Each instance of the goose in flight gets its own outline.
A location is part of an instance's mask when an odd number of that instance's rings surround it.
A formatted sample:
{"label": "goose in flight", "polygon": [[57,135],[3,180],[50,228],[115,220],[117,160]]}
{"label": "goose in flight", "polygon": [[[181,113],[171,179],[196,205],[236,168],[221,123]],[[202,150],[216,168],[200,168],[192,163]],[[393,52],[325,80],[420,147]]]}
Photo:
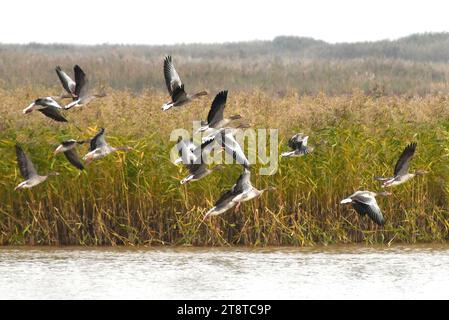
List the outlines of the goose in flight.
{"label": "goose in flight", "polygon": [[69,122],[61,113],[62,108],[56,100],[52,97],[46,97],[44,98],[39,98],[29,105],[27,108],[23,109],[23,114],[27,114],[32,112],[32,111],[36,110],[42,113],[46,116],[56,121],[61,122]]}
{"label": "goose in flight", "polygon": [[185,184],[191,181],[197,181],[222,168],[221,164],[210,169],[208,168],[207,163],[207,155],[206,157],[207,151],[202,147],[201,154],[193,162],[189,163],[185,163],[184,165],[189,171],[189,175],[181,180],[181,184]]}
{"label": "goose in flight", "polygon": [[26,155],[21,147],[17,143],[15,147],[16,151],[16,155],[19,168],[20,172],[22,176],[25,180],[15,187],[15,190],[29,188],[31,188],[43,182],[50,176],[56,176],[60,174],[56,172],[52,172],[44,176],[39,175],[36,170],[32,162]]}
{"label": "goose in flight", "polygon": [[84,167],[80,160],[76,151],[75,150],[75,146],[83,144],[88,142],[84,140],[78,141],[74,139],[70,139],[70,140],[63,141],[56,149],[54,153],[55,155],[59,153],[64,153],[65,156],[70,163],[74,166],[80,170],[84,170]]}
{"label": "goose in flight", "polygon": [[382,187],[386,187],[395,186],[403,183],[414,177],[419,175],[423,175],[428,172],[423,170],[418,170],[412,173],[409,173],[409,164],[415,152],[417,145],[416,143],[412,143],[407,145],[398,160],[394,169],[394,173],[393,177],[375,177],[375,179],[382,182]]}
{"label": "goose in flight", "polygon": [[74,96],[76,99],[70,103],[63,107],[67,110],[76,107],[81,107],[86,105],[96,98],[106,97],[105,93],[99,94],[89,94],[89,83],[87,78],[83,70],[77,65],[74,66],[75,78],[75,85]]}
{"label": "goose in flight", "polygon": [[171,101],[165,102],[161,109],[165,111],[173,107],[179,107],[188,103],[195,99],[208,94],[206,91],[203,91],[190,95],[185,92],[184,85],[181,80],[177,72],[174,67],[171,56],[166,56],[164,60],[164,75],[167,88],[169,93],[171,97]]}
{"label": "goose in flight", "polygon": [[225,90],[218,93],[214,99],[211,106],[210,110],[208,114],[207,121],[202,121],[201,127],[199,128],[197,132],[202,132],[207,130],[212,131],[209,129],[219,129],[224,127],[228,125],[231,121],[236,120],[242,117],[239,115],[233,115],[229,118],[224,118],[224,109],[225,109],[228,92],[229,91]]}
{"label": "goose in flight", "polygon": [[[77,96],[75,92],[76,84],[67,74],[67,73],[62,70],[60,66],[56,66],[55,70],[61,83],[63,87],[69,95],[68,97],[69,97],[75,100]],[[67,96],[62,96],[65,97]]]}
{"label": "goose in flight", "polygon": [[280,157],[299,157],[312,152],[314,148],[310,146],[308,146],[308,140],[309,136],[307,136],[301,133],[298,133],[291,137],[288,142],[288,146],[293,150],[288,152],[283,152]]}
{"label": "goose in flight", "polygon": [[214,141],[210,140],[206,142],[199,146],[197,146],[191,141],[180,140],[178,143],[180,156],[175,162],[176,163],[182,162],[189,172],[189,175],[185,178],[181,180],[180,184],[185,184],[191,181],[197,181],[212,173],[217,170],[223,167],[221,166],[216,166],[211,169],[208,168],[207,161],[207,156],[210,151]]}
{"label": "goose in flight", "polygon": [[99,159],[104,157],[112,153],[119,151],[129,151],[133,149],[133,148],[127,146],[117,147],[113,147],[109,145],[106,141],[104,136],[105,130],[104,128],[101,128],[99,132],[90,140],[90,145],[89,152],[82,158],[86,161],[86,165],[90,164],[91,161]]}
{"label": "goose in flight", "polygon": [[385,224],[385,220],[380,209],[378,205],[375,197],[380,195],[385,196],[391,195],[391,193],[383,191],[383,192],[358,191],[353,194],[347,198],[341,201],[341,204],[351,203],[353,208],[355,209],[358,214],[362,216],[366,215],[377,224],[381,226]]}
{"label": "goose in flight", "polygon": [[203,221],[209,217],[215,215],[219,215],[236,206],[235,211],[239,209],[241,203],[248,201],[260,196],[266,191],[274,190],[274,187],[269,187],[265,189],[259,190],[252,186],[250,179],[250,170],[244,167],[244,170],[232,188],[221,195],[221,196],[210,210],[204,215]]}

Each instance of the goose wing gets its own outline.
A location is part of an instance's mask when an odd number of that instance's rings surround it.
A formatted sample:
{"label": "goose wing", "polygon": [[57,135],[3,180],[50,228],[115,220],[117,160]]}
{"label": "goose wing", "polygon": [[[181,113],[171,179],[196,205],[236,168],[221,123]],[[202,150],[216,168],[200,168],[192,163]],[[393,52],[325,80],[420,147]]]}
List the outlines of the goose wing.
{"label": "goose wing", "polygon": [[306,136],[301,133],[298,133],[289,139],[288,144],[289,147],[294,150],[300,150],[303,146],[307,146],[308,136]]}
{"label": "goose wing", "polygon": [[32,177],[37,175],[36,169],[31,161],[26,155],[21,147],[17,144],[15,146],[17,160],[20,172],[23,178],[27,180],[31,178]]}
{"label": "goose wing", "polygon": [[394,176],[399,176],[407,174],[409,167],[409,163],[415,152],[417,144],[416,143],[412,143],[406,146],[406,147],[399,158],[396,164],[394,171]]}
{"label": "goose wing", "polygon": [[84,170],[84,167],[79,158],[75,150],[71,149],[69,150],[64,152],[64,154],[68,161],[74,166],[80,170]]}
{"label": "goose wing", "polygon": [[90,143],[90,147],[89,151],[92,151],[96,149],[107,145],[107,144],[104,137],[105,129],[103,128],[101,128],[99,132],[91,139]]}
{"label": "goose wing", "polygon": [[355,210],[361,215],[368,215],[376,224],[381,225],[385,225],[385,220],[380,209],[374,196],[370,195],[367,193],[357,193],[352,196],[352,205]]}
{"label": "goose wing", "polygon": [[47,107],[43,109],[38,109],[38,111],[42,113],[46,116],[56,121],[61,122],[68,122],[68,121],[61,113],[58,108],[51,106],[52,107]]}
{"label": "goose wing", "polygon": [[199,146],[194,146],[196,147],[192,150],[194,155],[195,159],[197,159],[201,158],[201,162],[204,162],[207,158],[207,156],[210,152],[214,146],[215,139],[209,139],[204,141],[203,141],[201,145]]}
{"label": "goose wing", "polygon": [[239,194],[243,193],[252,189],[252,185],[250,181],[250,170],[249,170],[245,168],[243,172],[239,177],[232,189],[235,194]]}
{"label": "goose wing", "polygon": [[227,134],[226,130],[222,131],[220,137],[221,137],[221,141],[220,141],[222,146],[228,154],[232,155],[236,162],[242,165],[246,168],[249,168],[249,162],[244,153],[241,147],[236,140],[235,141],[234,135],[232,132],[228,133]]}
{"label": "goose wing", "polygon": [[35,100],[34,104],[39,105],[45,107],[51,107],[57,109],[62,109],[58,102],[51,97],[46,97],[44,98],[39,98]]}
{"label": "goose wing", "polygon": [[224,111],[226,104],[227,97],[228,91],[226,90],[218,93],[214,99],[212,103],[211,108],[208,114],[207,121],[207,122],[210,128],[211,127],[218,122],[222,120],[223,120],[224,115]]}
{"label": "goose wing", "polygon": [[378,204],[369,205],[357,202],[352,202],[352,205],[355,210],[361,215],[368,215],[370,218],[372,220],[377,224],[381,226],[385,224],[385,220],[382,214],[380,208],[376,205]]}
{"label": "goose wing", "polygon": [[76,85],[75,90],[75,95],[80,99],[86,96],[87,95],[88,87],[88,82],[85,73],[78,64],[74,66],[75,81]]}
{"label": "goose wing", "polygon": [[187,164],[185,165],[188,170],[190,174],[194,175],[200,172],[205,170],[207,166],[204,162],[199,163]]}
{"label": "goose wing", "polygon": [[62,70],[60,66],[57,66],[55,70],[61,83],[64,88],[69,94],[73,96],[75,93],[75,89],[76,85],[74,81]]}
{"label": "goose wing", "polygon": [[183,84],[180,86],[175,85],[174,89],[171,96],[173,102],[185,100],[187,99],[187,95],[184,88],[184,84]]}
{"label": "goose wing", "polygon": [[182,83],[180,78],[177,72],[174,67],[171,56],[166,56],[164,60],[164,75],[167,88],[170,95],[172,96],[175,89],[182,86]]}
{"label": "goose wing", "polygon": [[222,193],[222,194],[219,199],[215,202],[214,206],[216,207],[220,207],[225,206],[230,203],[232,203],[236,195],[232,189]]}

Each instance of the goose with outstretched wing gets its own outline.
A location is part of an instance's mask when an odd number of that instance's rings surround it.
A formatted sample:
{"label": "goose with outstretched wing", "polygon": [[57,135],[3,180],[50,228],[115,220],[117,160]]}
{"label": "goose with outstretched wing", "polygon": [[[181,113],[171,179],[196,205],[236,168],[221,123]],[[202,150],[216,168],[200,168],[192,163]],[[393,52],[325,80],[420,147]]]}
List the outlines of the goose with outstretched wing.
{"label": "goose with outstretched wing", "polygon": [[68,120],[62,115],[61,110],[63,109],[56,100],[52,97],[45,97],[43,98],[39,98],[37,99],[27,107],[23,110],[23,114],[28,114],[35,110],[39,111],[47,117],[52,119],[58,122],[68,122]]}
{"label": "goose with outstretched wing", "polygon": [[101,98],[107,95],[103,93],[99,94],[91,94],[89,91],[89,82],[84,71],[83,71],[79,65],[74,65],[75,83],[75,88],[74,95],[76,98],[75,100],[63,107],[67,110],[75,107],[81,107],[86,105],[96,98]]}
{"label": "goose with outstretched wing", "polygon": [[80,170],[84,170],[84,166],[80,160],[76,151],[75,148],[79,145],[86,143],[88,141],[82,140],[78,141],[74,139],[70,139],[70,140],[63,141],[56,149],[54,153],[55,155],[60,153],[64,153],[65,156],[68,161],[74,166]]}
{"label": "goose with outstretched wing", "polygon": [[375,177],[375,179],[382,182],[382,187],[396,186],[405,182],[416,176],[423,175],[427,173],[427,171],[421,170],[417,170],[411,174],[409,171],[409,165],[412,158],[416,150],[417,144],[412,142],[411,144],[407,145],[400,156],[395,166],[394,171],[393,177]]}
{"label": "goose with outstretched wing", "polygon": [[108,155],[118,151],[129,151],[134,149],[127,146],[117,147],[113,147],[109,145],[106,141],[104,136],[105,130],[104,128],[101,128],[97,134],[90,140],[90,146],[89,151],[83,158],[87,166],[94,160],[100,159]]}
{"label": "goose with outstretched wing", "polygon": [[50,176],[56,176],[60,174],[56,172],[52,172],[44,176],[39,175],[36,170],[34,165],[30,159],[27,156],[23,150],[20,145],[16,144],[15,146],[16,152],[16,156],[20,173],[25,180],[15,187],[15,190],[29,188],[31,188],[45,181]]}
{"label": "goose with outstretched wing", "polygon": [[289,139],[288,144],[288,146],[293,150],[288,152],[283,152],[280,157],[299,157],[307,154],[312,152],[314,148],[310,146],[308,146],[308,138],[310,137],[301,133],[297,133]]}
{"label": "goose with outstretched wing", "polygon": [[210,210],[204,215],[203,221],[209,217],[215,215],[221,214],[234,207],[238,210],[241,203],[251,200],[262,195],[266,191],[274,190],[275,188],[270,186],[270,187],[260,190],[257,189],[252,185],[250,180],[251,176],[250,169],[244,168],[243,172],[239,177],[236,182],[231,189],[222,194],[221,196]]}
{"label": "goose with outstretched wing", "polygon": [[228,118],[224,118],[224,112],[226,104],[228,92],[229,91],[225,90],[218,93],[214,99],[211,106],[210,110],[208,114],[207,121],[202,121],[201,127],[199,128],[197,132],[202,132],[206,131],[205,135],[209,134],[215,129],[219,129],[224,127],[228,125],[231,121],[236,120],[242,117],[239,115],[233,115]]}
{"label": "goose with outstretched wing", "polygon": [[167,55],[164,59],[164,68],[163,66],[164,76],[168,92],[172,100],[168,102],[165,102],[161,109],[165,111],[173,107],[179,107],[184,105],[200,97],[209,94],[205,91],[201,91],[192,95],[187,94],[184,88],[184,85],[181,80],[173,64],[172,57]]}
{"label": "goose with outstretched wing", "polygon": [[208,168],[207,159],[209,153],[212,149],[214,141],[212,140],[205,142],[198,146],[194,144],[192,140],[183,140],[179,139],[177,144],[178,150],[180,157],[175,160],[175,164],[179,163],[183,163],[188,170],[189,174],[186,178],[182,179],[180,183],[185,184],[191,181],[197,181],[205,177],[218,169],[222,168],[222,166],[216,166],[211,169]]}
{"label": "goose with outstretched wing", "polygon": [[376,196],[387,196],[392,194],[388,192],[357,191],[353,194],[347,198],[341,201],[341,204],[345,204],[350,203],[359,215],[364,216],[366,215],[377,224],[381,226],[385,224],[385,220],[379,207],[376,200]]}

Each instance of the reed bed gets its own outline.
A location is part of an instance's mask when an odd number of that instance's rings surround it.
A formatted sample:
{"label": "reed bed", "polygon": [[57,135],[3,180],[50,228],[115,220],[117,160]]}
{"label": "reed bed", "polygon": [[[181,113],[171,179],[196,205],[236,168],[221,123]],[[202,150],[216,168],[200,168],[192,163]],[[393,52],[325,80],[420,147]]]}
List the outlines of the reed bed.
{"label": "reed bed", "polygon": [[[200,181],[181,186],[178,181],[186,175],[186,170],[170,163],[169,152],[174,143],[169,141],[170,132],[177,127],[191,130],[193,120],[206,119],[212,95],[185,108],[163,112],[159,108],[167,98],[164,92],[146,91],[140,94],[109,89],[107,97],[94,102],[84,108],[66,112],[69,123],[57,123],[36,112],[24,116],[20,111],[35,98],[55,88],[0,89],[0,244],[22,245],[299,245],[347,243],[445,242],[449,239],[448,183],[449,179],[449,96],[442,94],[423,97],[381,97],[365,96],[360,90],[344,96],[299,96],[293,91],[276,98],[257,90],[244,93],[229,93],[226,113],[231,114],[239,113],[255,128],[279,128],[279,153],[286,150],[288,137],[297,132],[309,133],[312,145],[324,140],[328,143],[317,146],[314,153],[301,158],[281,159],[277,173],[270,176],[258,175],[258,164],[252,170],[252,183],[259,188],[274,186],[276,191],[267,193],[257,200],[243,204],[239,212],[230,211],[201,224],[202,217],[222,192],[234,184],[241,171],[240,165],[230,165]],[[418,141],[418,147],[410,169],[424,169],[431,172],[394,189],[391,197],[377,199],[387,220],[385,227],[378,227],[367,218],[360,218],[350,206],[339,205],[340,200],[359,189],[378,190],[379,186],[372,176],[390,174],[398,156],[406,144],[413,141]],[[68,165],[63,155],[53,156],[54,147],[63,139],[92,137],[100,127],[106,127],[106,139],[113,145],[130,145],[135,151],[113,155],[93,163],[84,173]],[[14,150],[15,142],[20,142],[41,173],[58,170],[61,174],[30,190],[14,191],[14,187],[22,180],[17,167]],[[84,155],[85,147],[77,150]]]}

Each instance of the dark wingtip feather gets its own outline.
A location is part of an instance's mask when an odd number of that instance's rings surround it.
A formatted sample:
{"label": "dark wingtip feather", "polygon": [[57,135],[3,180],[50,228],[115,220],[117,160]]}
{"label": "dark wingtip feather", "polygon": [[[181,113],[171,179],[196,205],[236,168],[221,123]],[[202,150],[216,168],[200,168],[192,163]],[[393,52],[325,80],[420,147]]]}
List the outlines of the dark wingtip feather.
{"label": "dark wingtip feather", "polygon": [[415,151],[417,146],[417,143],[415,142],[411,142],[413,143],[410,143],[407,147],[412,150]]}
{"label": "dark wingtip feather", "polygon": [[17,153],[23,152],[23,150],[19,144],[17,142],[15,145],[16,154],[19,154]]}
{"label": "dark wingtip feather", "polygon": [[85,74],[82,68],[77,64],[74,66],[74,70],[75,74],[79,73],[85,75]]}

